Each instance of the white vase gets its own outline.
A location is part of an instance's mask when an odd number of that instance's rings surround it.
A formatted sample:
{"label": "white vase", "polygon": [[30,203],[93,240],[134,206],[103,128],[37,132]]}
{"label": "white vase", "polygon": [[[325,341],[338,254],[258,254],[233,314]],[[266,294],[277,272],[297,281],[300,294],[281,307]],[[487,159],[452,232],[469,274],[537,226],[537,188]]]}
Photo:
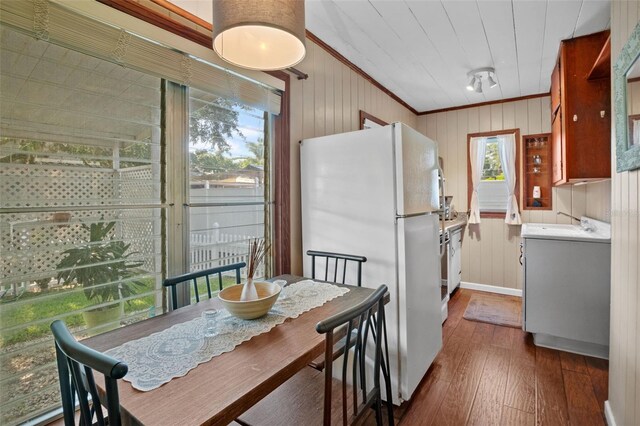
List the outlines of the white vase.
{"label": "white vase", "polygon": [[242,291],[240,300],[242,301],[246,301],[257,300],[258,298],[257,290],[256,289],[252,278],[248,278],[246,283],[244,285]]}

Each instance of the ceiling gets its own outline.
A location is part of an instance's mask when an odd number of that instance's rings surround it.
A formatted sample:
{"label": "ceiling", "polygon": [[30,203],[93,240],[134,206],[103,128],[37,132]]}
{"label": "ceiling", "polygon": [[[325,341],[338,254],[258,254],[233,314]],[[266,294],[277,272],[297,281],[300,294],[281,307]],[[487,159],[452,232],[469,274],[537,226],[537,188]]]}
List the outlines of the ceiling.
{"label": "ceiling", "polygon": [[[610,0],[442,0],[306,0],[306,28],[416,110],[425,111],[548,92],[550,84],[550,75],[554,65],[560,40],[604,30],[610,26]],[[468,81],[467,72],[473,68],[495,67],[499,85],[492,89],[485,85],[483,93],[469,92],[465,87]],[[209,22],[211,22],[211,3],[192,0],[174,0],[172,2]]]}

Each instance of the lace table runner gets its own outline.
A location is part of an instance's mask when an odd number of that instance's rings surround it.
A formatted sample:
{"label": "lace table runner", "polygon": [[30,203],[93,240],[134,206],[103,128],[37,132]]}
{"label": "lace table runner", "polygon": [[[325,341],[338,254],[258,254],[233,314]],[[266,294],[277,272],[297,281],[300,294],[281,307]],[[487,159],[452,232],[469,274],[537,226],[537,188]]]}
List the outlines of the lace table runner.
{"label": "lace table runner", "polygon": [[176,377],[181,377],[200,364],[209,361],[214,357],[233,350],[236,346],[260,334],[267,332],[277,325],[282,323],[288,318],[294,318],[335,298],[347,293],[349,289],[330,284],[305,280],[287,286],[283,289],[280,297],[269,313],[260,319],[245,320],[234,317],[222,308],[221,324],[217,334],[212,337],[204,337],[204,320],[200,317],[130,342],[106,351],[107,354],[126,363],[129,367],[128,373],[124,378],[135,388],[142,391],[148,391],[159,387]]}

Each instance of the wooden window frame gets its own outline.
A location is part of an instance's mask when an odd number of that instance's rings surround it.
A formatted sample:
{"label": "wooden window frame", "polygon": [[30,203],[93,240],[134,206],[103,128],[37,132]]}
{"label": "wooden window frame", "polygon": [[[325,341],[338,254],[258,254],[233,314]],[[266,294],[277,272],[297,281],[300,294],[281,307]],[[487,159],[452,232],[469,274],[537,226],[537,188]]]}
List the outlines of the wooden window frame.
{"label": "wooden window frame", "polygon": [[[522,210],[522,204],[520,194],[520,189],[521,179],[520,175],[521,169],[521,145],[520,128],[510,129],[476,133],[471,133],[467,135],[467,173],[468,203],[469,209],[471,204],[471,197],[473,190],[473,186],[471,177],[470,154],[470,147],[471,139],[477,137],[492,137],[510,134],[515,134],[516,154],[516,158],[515,162],[516,172],[515,195],[518,202],[518,206],[519,210]],[[506,211],[480,211],[480,218],[500,218],[505,219],[506,215]]]}

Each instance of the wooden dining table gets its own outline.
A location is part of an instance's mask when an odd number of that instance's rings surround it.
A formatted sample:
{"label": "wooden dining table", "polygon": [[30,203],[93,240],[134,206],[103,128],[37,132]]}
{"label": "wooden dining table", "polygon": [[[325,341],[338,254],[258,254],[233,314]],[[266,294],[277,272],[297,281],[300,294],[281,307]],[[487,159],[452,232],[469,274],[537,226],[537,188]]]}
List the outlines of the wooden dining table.
{"label": "wooden dining table", "polygon": [[[136,389],[127,381],[119,380],[119,394],[123,424],[168,425],[227,425],[291,377],[324,352],[324,336],[317,333],[315,327],[319,321],[353,306],[364,300],[373,293],[373,289],[351,286],[349,292],[295,318],[289,318],[283,323],[239,345],[232,350],[197,366],[182,377],[175,378],[156,389],[144,392]],[[204,310],[222,308],[221,304],[216,297],[99,335],[83,340],[84,344],[99,351],[105,351],[133,340],[141,338],[200,316]],[[289,284],[305,279],[294,275],[284,275],[275,278],[287,280]],[[104,383],[101,377],[96,377],[98,387],[104,390]]]}

